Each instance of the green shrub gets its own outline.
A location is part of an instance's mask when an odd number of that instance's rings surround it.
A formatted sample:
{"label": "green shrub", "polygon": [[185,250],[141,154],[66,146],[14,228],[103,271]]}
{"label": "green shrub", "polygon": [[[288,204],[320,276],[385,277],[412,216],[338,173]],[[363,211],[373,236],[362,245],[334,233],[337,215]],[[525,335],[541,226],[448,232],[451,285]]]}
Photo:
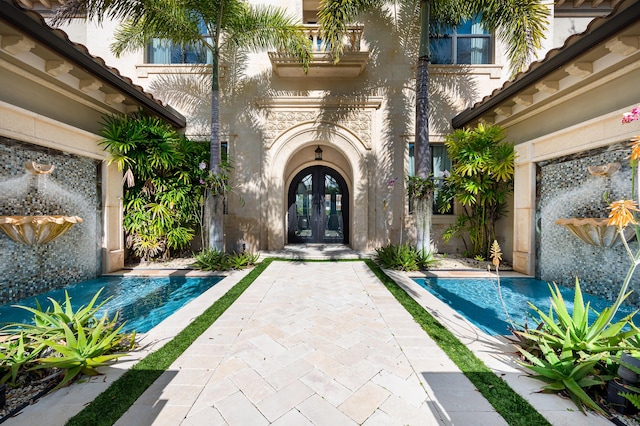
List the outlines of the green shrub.
{"label": "green shrub", "polygon": [[414,271],[422,269],[426,269],[436,261],[432,252],[428,252],[424,250],[417,250],[415,247],[408,244],[391,244],[380,248],[376,248],[376,262],[384,268],[397,270],[410,271]]}
{"label": "green shrub", "polygon": [[197,269],[209,271],[216,271],[237,270],[256,265],[259,255],[247,252],[237,253],[236,252],[228,253],[214,249],[206,249],[195,255],[196,261],[194,265]]}

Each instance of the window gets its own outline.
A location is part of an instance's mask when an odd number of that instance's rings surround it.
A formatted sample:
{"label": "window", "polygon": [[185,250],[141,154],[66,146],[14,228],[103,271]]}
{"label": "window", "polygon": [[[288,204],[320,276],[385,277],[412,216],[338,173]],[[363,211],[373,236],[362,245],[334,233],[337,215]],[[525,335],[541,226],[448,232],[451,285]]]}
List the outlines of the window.
{"label": "window", "polygon": [[228,152],[228,142],[226,141],[221,141],[220,144],[221,148],[220,153],[221,151],[221,162],[223,163],[227,163],[229,159]]}
{"label": "window", "polygon": [[[433,175],[436,180],[436,187],[434,195],[434,203],[433,214],[454,214],[452,209],[444,213],[439,212],[435,203],[437,199],[438,191],[438,187],[441,187],[444,181],[444,177],[452,168],[452,163],[448,156],[447,150],[445,145],[431,145],[430,147],[432,159],[432,171]],[[408,176],[415,176],[415,152],[414,143],[409,143],[409,152],[407,170]],[[410,204],[409,210],[411,213],[412,207]]]}
{"label": "window", "polygon": [[[204,49],[200,46],[182,45],[174,44],[166,40],[155,38],[147,47],[147,54],[146,62],[152,64],[211,64],[212,60],[211,51]],[[201,34],[207,34],[207,29],[203,22],[200,26]]]}
{"label": "window", "polygon": [[444,28],[437,33],[432,33],[430,37],[431,63],[436,64],[488,64],[492,63],[492,35],[479,23],[477,19],[473,19],[455,27]]}

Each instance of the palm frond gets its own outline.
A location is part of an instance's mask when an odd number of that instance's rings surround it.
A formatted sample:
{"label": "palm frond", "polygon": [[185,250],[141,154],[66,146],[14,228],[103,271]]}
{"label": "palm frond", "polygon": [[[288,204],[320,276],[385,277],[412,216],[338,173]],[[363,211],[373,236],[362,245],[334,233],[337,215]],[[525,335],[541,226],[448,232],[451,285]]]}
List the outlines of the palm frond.
{"label": "palm frond", "polygon": [[512,74],[522,71],[533,59],[537,50],[541,48],[541,43],[544,38],[545,30],[548,26],[550,12],[548,4],[539,0],[479,0],[478,3],[482,21],[490,30],[495,30],[500,41],[505,44]]}
{"label": "palm frond", "polygon": [[311,42],[306,36],[300,23],[295,19],[287,14],[283,9],[271,6],[248,6],[243,13],[228,17],[225,21],[225,43],[233,48],[256,52],[262,51],[266,48],[274,48],[292,53],[300,58],[304,67],[308,66],[311,56]]}

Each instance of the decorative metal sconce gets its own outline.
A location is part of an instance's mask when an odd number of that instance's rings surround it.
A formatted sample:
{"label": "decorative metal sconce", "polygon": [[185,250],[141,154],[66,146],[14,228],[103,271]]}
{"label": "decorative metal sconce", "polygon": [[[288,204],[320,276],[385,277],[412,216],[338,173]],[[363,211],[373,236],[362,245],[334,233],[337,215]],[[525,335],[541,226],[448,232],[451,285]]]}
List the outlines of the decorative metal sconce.
{"label": "decorative metal sconce", "polygon": [[315,159],[316,161],[320,161],[322,160],[322,156],[323,150],[318,146],[315,150]]}

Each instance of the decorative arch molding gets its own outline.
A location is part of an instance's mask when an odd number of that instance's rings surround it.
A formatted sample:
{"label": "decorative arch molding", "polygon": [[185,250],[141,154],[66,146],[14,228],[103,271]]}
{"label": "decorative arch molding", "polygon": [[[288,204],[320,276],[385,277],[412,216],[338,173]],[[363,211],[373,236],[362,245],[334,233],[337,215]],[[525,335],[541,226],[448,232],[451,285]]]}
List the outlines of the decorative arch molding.
{"label": "decorative arch molding", "polygon": [[[367,147],[357,135],[345,127],[334,123],[327,123],[319,129],[317,122],[302,122],[284,130],[265,150],[264,176],[268,189],[268,208],[264,211],[268,225],[268,249],[279,249],[285,246],[286,238],[287,190],[295,173],[311,164],[324,165],[331,167],[340,172],[347,183],[354,208],[366,208],[362,201],[368,198],[368,186]],[[350,244],[355,249],[362,249],[366,248],[367,220],[362,219],[351,223],[351,233]],[[299,153],[305,149],[314,148],[318,145],[324,147],[327,153],[333,153],[333,160],[329,158],[319,162],[300,161]]]}
{"label": "decorative arch molding", "polygon": [[373,115],[382,103],[382,98],[377,96],[358,98],[342,97],[338,98],[326,97],[284,97],[269,99],[261,99],[257,101],[257,106],[265,111],[264,144],[269,149],[275,142],[283,137],[284,133],[301,124],[311,124],[319,130],[326,126],[333,127],[340,127],[356,135],[366,149],[371,150],[371,136],[373,132]]}
{"label": "decorative arch molding", "polygon": [[346,120],[341,116],[333,113],[334,117],[323,117],[323,120],[318,120],[317,113],[313,112],[281,112],[272,112],[268,114],[269,118],[267,119],[265,133],[265,146],[268,150],[278,140],[291,138],[290,134],[299,131],[306,132],[310,128],[314,129],[317,138],[323,138],[324,134],[339,133],[346,133],[350,134],[352,138],[357,140],[364,149],[371,150],[371,113],[367,111],[350,112],[350,119]]}
{"label": "decorative arch molding", "polygon": [[324,145],[329,146],[342,154],[350,164],[350,174],[357,168],[357,164],[353,164],[355,158],[359,163],[364,159],[364,150],[371,149],[358,136],[345,127],[332,123],[321,122],[319,126],[316,122],[305,122],[297,124],[283,132],[271,145],[265,147],[268,151],[273,164],[287,164],[294,154],[303,148],[310,145]]}

